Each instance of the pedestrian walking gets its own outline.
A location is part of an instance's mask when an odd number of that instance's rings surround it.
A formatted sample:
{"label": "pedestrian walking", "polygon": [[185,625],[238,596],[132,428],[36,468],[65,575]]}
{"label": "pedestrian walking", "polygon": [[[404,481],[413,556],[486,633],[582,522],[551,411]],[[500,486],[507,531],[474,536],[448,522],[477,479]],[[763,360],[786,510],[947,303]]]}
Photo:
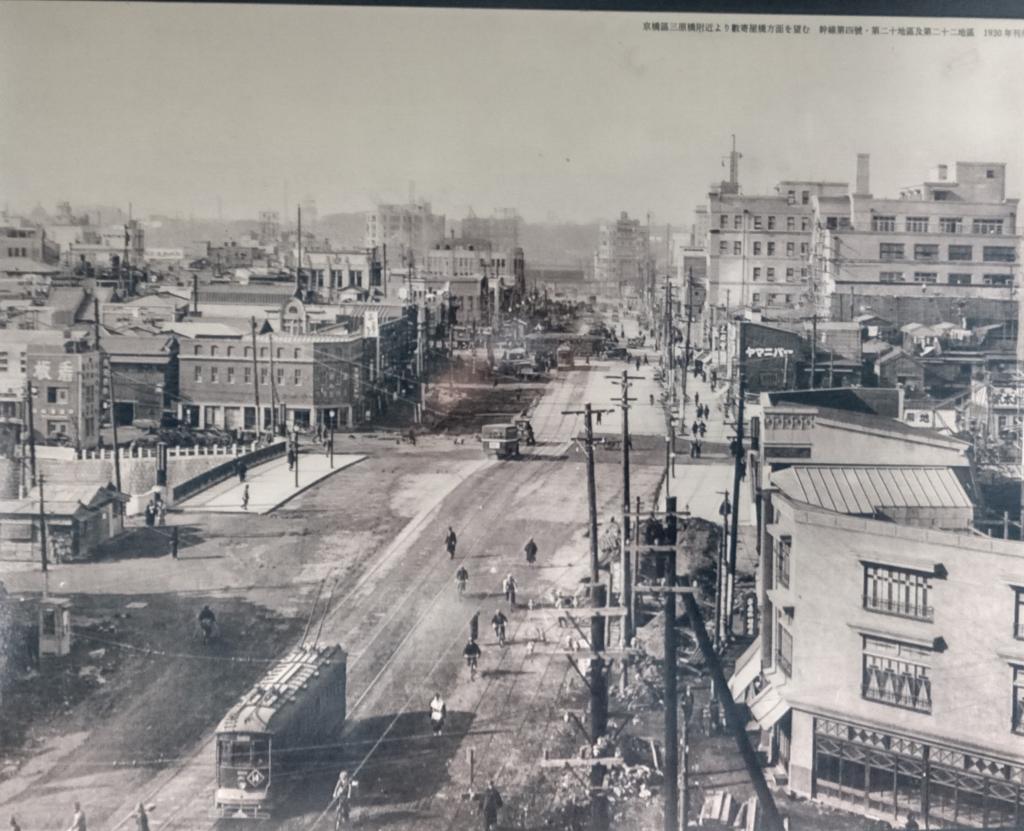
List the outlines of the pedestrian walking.
{"label": "pedestrian walking", "polygon": [[649,363],[648,355],[645,353],[643,357],[643,363],[646,367]]}
{"label": "pedestrian walking", "polygon": [[450,559],[454,559],[457,543],[457,537],[456,533],[450,525],[445,538],[446,549],[450,556]]}
{"label": "pedestrian walking", "polygon": [[149,827],[148,816],[143,803],[139,803],[133,818],[135,819],[137,831],[149,831]]}
{"label": "pedestrian walking", "polygon": [[157,524],[162,527],[166,525],[166,505],[162,500],[157,507]]}
{"label": "pedestrian walking", "polygon": [[596,421],[599,426],[602,422],[602,411],[597,409],[596,414]]}
{"label": "pedestrian walking", "polygon": [[694,398],[694,402],[695,404],[698,408],[698,413],[700,410],[700,396],[699,392],[696,392]]}
{"label": "pedestrian walking", "polygon": [[516,594],[517,584],[513,574],[509,573],[502,583],[502,588],[506,599],[508,600],[510,608],[514,607],[516,603]]}
{"label": "pedestrian walking", "polygon": [[697,452],[697,442],[700,440],[696,438],[691,438],[689,448],[690,454],[690,458],[696,458]]}
{"label": "pedestrian walking", "polygon": [[699,429],[701,438],[705,437],[706,429],[706,423],[702,420],[699,425]]}
{"label": "pedestrian walking", "polygon": [[699,423],[696,419],[691,426],[691,435],[697,435],[699,432]]}
{"label": "pedestrian walking", "polygon": [[481,812],[483,820],[483,831],[493,831],[497,828],[498,812],[503,806],[503,802],[493,780],[490,779],[487,790],[480,796]]}
{"label": "pedestrian walking", "polygon": [[78,801],[75,801],[73,817],[70,825],[67,831],[87,831],[86,816],[84,811]]}
{"label": "pedestrian walking", "polygon": [[243,487],[242,497],[241,502],[241,506],[244,511],[247,511],[250,497],[250,492],[248,482]]}
{"label": "pedestrian walking", "polygon": [[288,467],[289,471],[293,470],[295,465],[296,456],[294,451],[290,445],[287,451],[287,457]]}
{"label": "pedestrian walking", "polygon": [[446,716],[446,704],[440,693],[436,692],[434,697],[430,702],[430,719],[434,736],[440,736],[442,733]]}
{"label": "pedestrian walking", "polygon": [[236,464],[236,469],[239,482],[245,482],[246,478],[247,471],[247,467],[246,463],[242,460],[238,460]]}
{"label": "pedestrian walking", "polygon": [[702,442],[699,438],[695,440],[696,446],[696,458],[701,458],[702,452]]}
{"label": "pedestrian walking", "polygon": [[525,545],[524,550],[527,564],[531,565],[535,563],[538,549],[534,539],[531,537]]}
{"label": "pedestrian walking", "polygon": [[152,503],[148,503],[145,509],[145,525],[148,527],[152,527],[154,524],[154,507]]}
{"label": "pedestrian walking", "polygon": [[638,372],[640,369],[641,364],[641,360],[638,356],[635,361],[635,367]]}

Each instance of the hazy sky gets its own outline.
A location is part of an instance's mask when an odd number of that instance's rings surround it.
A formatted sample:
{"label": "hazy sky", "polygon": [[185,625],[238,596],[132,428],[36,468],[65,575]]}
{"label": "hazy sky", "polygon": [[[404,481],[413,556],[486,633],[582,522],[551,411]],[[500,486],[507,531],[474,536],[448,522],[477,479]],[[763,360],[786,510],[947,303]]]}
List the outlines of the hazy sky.
{"label": "hazy sky", "polygon": [[[219,196],[225,216],[254,216],[260,208],[282,210],[309,195],[322,213],[368,209],[376,201],[404,201],[414,180],[416,193],[452,217],[513,205],[528,219],[586,220],[652,212],[655,222],[688,222],[710,183],[727,173],[720,163],[735,132],[742,153],[741,182],[746,193],[764,191],[785,177],[853,181],[856,152],[871,153],[873,193],[881,195],[921,180],[935,163],[959,160],[1008,161],[1010,196],[1020,196],[1024,163],[1024,39],[982,38],[984,23],[975,21],[975,38],[818,35],[817,24],[854,21],[789,18],[812,26],[811,36],[644,32],[644,20],[785,23],[786,17],[603,13],[8,2],[0,2],[0,201],[24,212],[39,203],[52,212],[56,201],[134,205],[137,212],[216,216]],[[889,27],[913,21],[874,20]]]}

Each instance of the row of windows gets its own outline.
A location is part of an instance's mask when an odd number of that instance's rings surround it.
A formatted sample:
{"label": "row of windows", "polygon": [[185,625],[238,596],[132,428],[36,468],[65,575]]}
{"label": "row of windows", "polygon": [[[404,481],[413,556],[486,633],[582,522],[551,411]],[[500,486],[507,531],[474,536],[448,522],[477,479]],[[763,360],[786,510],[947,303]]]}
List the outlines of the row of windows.
{"label": "row of windows", "polygon": [[[775,242],[770,241],[762,245],[761,241],[753,241],[751,245],[751,254],[758,257],[763,253],[767,256],[782,256],[783,249],[777,249]],[[720,254],[727,255],[731,252],[735,256],[741,256],[743,252],[741,241],[720,240]],[[795,257],[798,250],[801,257],[809,254],[809,244],[805,242],[799,244],[799,250],[795,242],[787,242],[784,249],[786,257]]]}
{"label": "row of windows", "polygon": [[[984,246],[982,253],[982,262],[1001,262],[1012,263],[1016,261],[1016,252],[1013,246]],[[906,258],[906,245],[902,243],[879,243],[879,258],[883,260],[902,260]],[[940,247],[936,244],[913,244],[913,259],[920,261],[939,261]],[[949,245],[947,251],[948,261],[973,261],[973,246],[967,245]]]}
{"label": "row of windows", "polygon": [[[750,227],[754,230],[782,230],[781,217],[771,216],[763,217],[759,215],[750,215],[751,220]],[[797,231],[797,216],[785,216],[785,231]],[[731,221],[733,230],[740,230],[744,228],[743,214],[734,214]],[[811,226],[811,218],[807,216],[801,216],[799,230],[805,232],[809,231]],[[720,229],[728,229],[730,224],[729,214],[721,214],[720,219]]]}
{"label": "row of windows", "polygon": [[16,247],[12,248],[10,246],[7,250],[7,257],[28,257],[28,249],[23,247]]}
{"label": "row of windows", "polygon": [[[768,282],[774,282],[776,279],[776,267],[766,267],[763,271]],[[797,280],[795,267],[787,267],[785,270],[785,278],[787,282],[794,282]],[[761,279],[762,275],[762,266],[756,266],[752,268],[752,280],[757,281]],[[809,271],[807,267],[801,267],[800,272],[800,279],[807,279]]]}
{"label": "row of windows", "polygon": [[[959,286],[982,285],[987,286],[1004,287],[1013,286],[1013,275],[999,274],[982,274],[980,282],[975,282],[970,273],[951,273],[946,276],[948,285]],[[888,284],[909,282],[904,272],[894,271],[880,271],[879,276],[879,282]],[[938,272],[926,272],[914,271],[911,276],[911,282],[922,284],[937,284],[939,280]]]}
{"label": "row of windows", "polygon": [[[793,304],[795,295],[791,294],[772,293],[764,295],[766,304],[772,306],[785,305],[789,306]],[[759,305],[762,301],[762,294],[755,291],[752,295],[752,302]]]}
{"label": "row of windows", "polygon": [[[221,353],[221,347],[217,345],[209,345],[209,357],[218,357]],[[225,349],[224,356],[231,357],[235,356],[237,347],[229,345],[223,348]],[[205,355],[205,346],[197,343],[194,347],[194,355]],[[269,348],[265,346],[259,348],[259,358],[269,358]],[[284,359],[286,350],[282,347],[276,348],[276,359]],[[252,347],[247,346],[243,348],[243,356],[247,358],[252,358]],[[298,348],[294,348],[292,357],[297,360],[301,359],[302,350]]]}
{"label": "row of windows", "polygon": [[[940,233],[955,234],[965,233],[967,227],[962,217],[930,217],[906,216],[903,223],[903,231],[911,233],[927,233],[935,230]],[[999,235],[1003,233],[1004,219],[977,218],[972,220],[970,227],[973,234]],[[872,217],[871,231],[882,232],[895,232],[897,228],[897,217],[877,215]]]}
{"label": "row of windows", "polygon": [[[193,379],[195,383],[204,383],[204,378],[208,378],[209,383],[217,384],[221,381],[220,367],[208,367],[208,373],[204,373],[204,367],[198,364],[194,369]],[[224,381],[229,384],[235,384],[238,376],[234,367],[227,367],[224,376]],[[241,378],[241,383],[249,385],[252,381],[252,367],[244,366]],[[295,368],[292,372],[293,385],[300,386],[303,382],[303,371]],[[285,368],[276,368],[276,381],[278,385],[285,385],[286,372]],[[269,370],[265,368],[260,368],[260,384],[268,384]]]}

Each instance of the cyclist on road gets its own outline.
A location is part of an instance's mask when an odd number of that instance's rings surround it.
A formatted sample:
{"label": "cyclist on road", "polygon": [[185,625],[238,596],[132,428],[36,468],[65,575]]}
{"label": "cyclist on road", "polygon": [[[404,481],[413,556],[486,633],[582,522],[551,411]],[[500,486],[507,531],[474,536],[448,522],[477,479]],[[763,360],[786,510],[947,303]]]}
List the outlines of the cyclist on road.
{"label": "cyclist on road", "polygon": [[333,798],[336,802],[335,831],[339,831],[348,825],[350,818],[350,806],[353,788],[359,783],[352,780],[347,771],[341,770],[333,794]]}
{"label": "cyclist on road", "polygon": [[470,669],[471,681],[475,681],[477,667],[479,658],[481,654],[480,648],[474,640],[470,639],[464,648],[463,653],[465,657],[467,665]]}
{"label": "cyclist on road", "polygon": [[456,584],[459,595],[464,594],[469,575],[467,570],[463,564],[457,571],[455,575]]}
{"label": "cyclist on road", "polygon": [[504,646],[506,643],[506,630],[508,618],[498,609],[492,619],[492,626],[495,632],[499,645]]}
{"label": "cyclist on road", "polygon": [[215,615],[208,605],[204,605],[198,616],[198,621],[202,637],[205,643],[211,640],[214,634],[216,619]]}

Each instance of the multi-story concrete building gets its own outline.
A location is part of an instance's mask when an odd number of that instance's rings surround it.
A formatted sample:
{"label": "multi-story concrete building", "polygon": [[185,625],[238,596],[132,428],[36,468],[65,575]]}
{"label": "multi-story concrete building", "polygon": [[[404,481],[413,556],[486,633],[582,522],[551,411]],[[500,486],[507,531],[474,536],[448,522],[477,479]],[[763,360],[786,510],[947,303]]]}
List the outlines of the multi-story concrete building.
{"label": "multi-story concrete building", "polygon": [[172,335],[163,334],[151,336],[109,336],[103,339],[102,346],[109,359],[109,368],[114,372],[114,413],[118,424],[131,424],[138,419],[152,420],[159,423],[164,412],[170,411],[171,405],[178,398],[178,340]]}
{"label": "multi-story concrete building", "polygon": [[43,229],[22,218],[3,214],[0,218],[0,277],[15,277],[25,274],[47,274],[59,271],[51,265],[59,260],[59,247],[47,238]]}
{"label": "multi-story concrete building", "polygon": [[[872,297],[932,296],[982,300],[1011,300],[1019,270],[1018,200],[1005,197],[1006,164],[986,162],[956,162],[951,178],[948,165],[939,165],[925,183],[902,190],[898,198],[878,198],[871,195],[867,155],[858,156],[857,190],[842,204],[821,202],[816,207],[815,251],[826,302],[848,319],[850,307],[856,316],[859,301],[870,304]],[[855,295],[860,299],[845,303],[846,295]]]}
{"label": "multi-story concrete building", "polygon": [[181,339],[178,356],[180,401],[178,417],[197,427],[215,426],[230,429],[253,429],[257,423],[255,399],[258,386],[260,405],[260,423],[264,429],[275,423],[304,427],[329,420],[328,413],[334,410],[337,423],[351,426],[363,420],[366,373],[362,333],[302,334],[261,334],[257,336],[254,355],[252,338],[239,333],[233,336]]}
{"label": "multi-story concrete building", "polygon": [[[483,284],[491,294],[487,305],[490,313],[509,310],[516,299],[525,296],[525,259],[521,247],[508,250],[497,249],[486,239],[451,239],[427,253],[424,275],[430,283],[451,280],[463,281],[468,278],[485,279]],[[478,322],[488,312],[487,308],[475,304]],[[418,288],[425,290],[425,285]]]}
{"label": "multi-story concrete building", "polygon": [[770,312],[774,318],[810,315],[813,304],[811,261],[815,199],[843,197],[849,188],[846,183],[811,181],[782,181],[771,195],[743,195],[736,182],[723,182],[709,193],[707,243],[709,304],[730,310],[755,308]]}
{"label": "multi-story concrete building", "polygon": [[79,449],[93,448],[98,444],[101,407],[101,361],[99,353],[93,349],[87,339],[63,338],[58,342],[42,341],[29,344],[25,352],[25,369],[31,386],[33,409],[33,428],[37,439],[62,439]]}
{"label": "multi-story concrete building", "polygon": [[375,210],[367,214],[365,247],[380,249],[387,245],[387,261],[397,267],[421,262],[427,251],[445,238],[445,216],[432,214],[430,202],[413,202],[406,204],[378,204]]}
{"label": "multi-story concrete building", "polygon": [[652,277],[653,269],[648,228],[637,219],[630,219],[627,212],[622,212],[617,222],[600,225],[598,247],[594,255],[594,280],[614,290],[617,295],[628,285],[642,291]]}

